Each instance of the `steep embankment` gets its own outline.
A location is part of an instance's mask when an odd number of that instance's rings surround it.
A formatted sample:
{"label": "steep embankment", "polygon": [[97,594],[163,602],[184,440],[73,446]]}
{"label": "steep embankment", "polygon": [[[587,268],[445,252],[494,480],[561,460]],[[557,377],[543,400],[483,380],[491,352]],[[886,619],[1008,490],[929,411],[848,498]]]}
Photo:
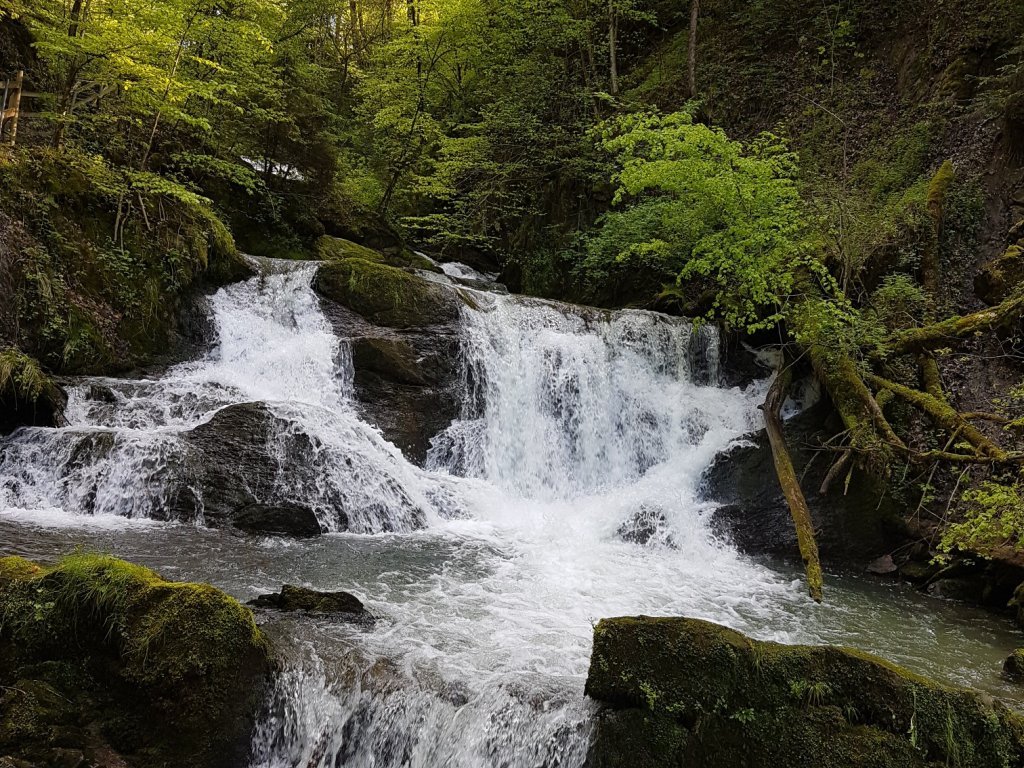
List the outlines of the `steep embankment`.
{"label": "steep embankment", "polygon": [[[827,407],[794,428],[789,441],[806,473],[803,482],[824,530],[825,553],[865,561],[896,549],[894,568],[926,584],[951,576],[944,592],[981,595],[993,605],[1004,605],[1021,574],[1014,533],[1001,534],[1001,522],[979,530],[977,520],[1003,520],[1017,493],[1014,467],[986,461],[963,463],[921,460],[919,455],[937,446],[955,453],[967,437],[975,445],[994,443],[1011,452],[1019,450],[1017,387],[1024,376],[1019,324],[1013,321],[934,350],[920,358],[888,356],[885,336],[897,330],[978,311],[1012,296],[1024,275],[1019,241],[1024,214],[1024,118],[1021,108],[1020,36],[1024,23],[1019,3],[1003,1],[824,4],[792,0],[780,3],[701,3],[696,73],[700,117],[742,139],[768,130],[788,140],[800,157],[800,181],[823,260],[861,316],[877,327],[856,329],[858,365],[875,375],[871,388],[906,447],[879,473],[836,464],[834,449],[847,429]],[[638,50],[623,101],[677,110],[687,99],[687,8],[659,17],[666,26],[652,55]],[[744,527],[737,540],[756,552],[774,548],[750,532],[786,522],[781,496],[765,501],[763,476],[772,470],[762,448],[738,453],[720,474],[740,475],[727,490],[731,528]],[[946,429],[911,391],[920,388],[969,418],[956,429]],[[955,568],[943,572],[926,564],[937,549],[951,550]],[[971,522],[965,528],[950,528],[967,514]],[[696,297],[701,286],[683,286]],[[783,516],[764,516],[770,506]],[[851,531],[865,534],[851,543]]]}

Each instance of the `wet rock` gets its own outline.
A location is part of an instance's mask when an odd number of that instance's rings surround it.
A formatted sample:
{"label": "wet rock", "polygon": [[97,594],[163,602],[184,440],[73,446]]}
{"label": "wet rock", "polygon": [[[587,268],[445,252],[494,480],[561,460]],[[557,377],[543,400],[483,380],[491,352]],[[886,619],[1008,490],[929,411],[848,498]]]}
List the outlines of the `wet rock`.
{"label": "wet rock", "polygon": [[670,546],[674,546],[671,536],[667,533],[668,522],[663,510],[647,505],[642,505],[629,520],[625,521],[617,530],[618,535],[623,541],[643,545],[660,543]]}
{"label": "wet rock", "polygon": [[1015,764],[1024,758],[1024,719],[1000,705],[973,692],[939,685],[866,653],[826,646],[790,646],[752,640],[732,630],[697,619],[632,617],[602,620],[596,628],[586,694],[607,706],[600,716],[588,763],[595,768],[617,766],[731,768],[736,766],[801,768],[916,767],[951,764],[972,768]]}
{"label": "wet rock", "polygon": [[336,615],[343,615],[349,618],[370,618],[360,600],[353,595],[344,591],[334,592],[323,592],[303,587],[285,584],[278,593],[260,595],[248,603],[254,607],[271,609],[288,612],[299,611]]}
{"label": "wet rock", "polygon": [[232,524],[235,528],[251,533],[281,535],[295,537],[309,537],[316,536],[324,532],[315,513],[310,507],[292,503],[282,503],[280,504],[250,504],[237,509],[232,516]]}
{"label": "wet rock", "polygon": [[461,411],[461,392],[458,324],[435,325],[425,329],[397,330],[374,325],[350,310],[330,301],[324,301],[324,311],[338,335],[350,339],[355,391],[361,417],[381,430],[385,437],[400,449],[410,461],[423,464],[433,438],[445,430]]}
{"label": "wet rock", "polygon": [[249,610],[211,586],[168,582],[147,569],[110,557],[75,555],[48,569],[15,557],[0,559],[0,661],[0,753],[15,765],[157,768],[174,765],[202,768],[228,768],[246,763],[254,720],[270,675],[269,649]]}
{"label": "wet rock", "polygon": [[318,270],[313,286],[319,294],[352,310],[375,325],[399,329],[413,328],[454,323],[458,319],[460,302],[456,292],[450,288],[425,279],[395,267],[359,258],[349,258],[338,261],[325,262]]}
{"label": "wet rock", "polygon": [[67,404],[67,394],[51,377],[44,373],[37,361],[14,348],[5,349],[0,345],[0,436],[5,435],[22,426],[59,427],[67,424],[64,414]]}
{"label": "wet rock", "polygon": [[[869,562],[903,544],[898,504],[866,475],[856,471],[845,495],[843,477],[839,478],[825,495],[820,490],[833,458],[833,453],[814,449],[836,432],[825,428],[829,410],[821,403],[785,422],[785,436],[811,513],[822,558],[834,562]],[[737,446],[719,457],[705,475],[703,483],[706,498],[721,503],[712,518],[712,527],[747,554],[795,557],[798,553],[796,537],[790,514],[775,473],[774,462],[766,433],[762,431],[749,436],[749,443]]]}
{"label": "wet rock", "polygon": [[1011,653],[1004,662],[1002,669],[1002,673],[1005,678],[1014,682],[1020,682],[1024,681],[1024,648],[1018,648]]}
{"label": "wet rock", "polygon": [[894,576],[898,575],[899,569],[891,554],[886,554],[873,561],[866,567],[866,571],[871,574],[878,576]]}
{"label": "wet rock", "polygon": [[[316,450],[307,436],[288,429],[288,423],[277,417],[263,403],[244,403],[221,409],[209,421],[182,435],[186,455],[181,467],[173,471],[168,490],[167,516],[172,519],[189,520],[201,517],[211,527],[232,526],[252,533],[303,536],[318,535],[322,530],[317,514],[310,506],[288,498],[279,483],[282,466],[287,466],[292,473],[309,471]],[[337,498],[334,507],[337,527],[345,529],[343,500]]]}

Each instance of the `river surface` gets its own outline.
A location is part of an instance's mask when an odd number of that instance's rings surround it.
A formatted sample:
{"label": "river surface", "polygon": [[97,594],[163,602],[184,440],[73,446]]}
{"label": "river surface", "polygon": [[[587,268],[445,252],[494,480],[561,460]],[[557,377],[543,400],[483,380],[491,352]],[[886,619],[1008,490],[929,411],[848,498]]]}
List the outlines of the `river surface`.
{"label": "river surface", "polygon": [[[604,312],[475,291],[460,320],[463,415],[435,441],[423,469],[411,463],[358,415],[348,341],[335,334],[310,286],[316,265],[264,261],[260,277],[220,290],[210,301],[218,339],[204,355],[149,380],[83,379],[71,382],[68,428],[24,429],[0,443],[0,551],[47,561],[76,548],[113,553],[152,566],[168,578],[209,581],[243,600],[290,583],[355,593],[379,619],[369,627],[308,618],[262,617],[284,660],[283,671],[254,739],[253,766],[575,767],[584,765],[595,709],[582,694],[594,621],[616,615],[687,615],[723,623],[759,638],[805,643],[830,642],[866,649],[938,679],[978,688],[1016,704],[1018,695],[998,678],[1001,661],[1023,638],[1006,622],[983,612],[856,576],[830,574],[823,606],[808,600],[799,573],[744,557],[708,529],[714,502],[702,497],[699,478],[716,455],[759,425],[764,383],[741,389],[719,387],[717,336],[681,320],[640,311]],[[181,478],[184,435],[227,406],[264,402],[281,424],[265,448],[278,462],[276,494],[313,506],[327,535],[305,540],[247,536],[190,523],[166,522],[169,491]],[[314,460],[295,466],[284,447],[298,436],[314,447]],[[650,535],[643,545],[623,535],[632,528]]]}

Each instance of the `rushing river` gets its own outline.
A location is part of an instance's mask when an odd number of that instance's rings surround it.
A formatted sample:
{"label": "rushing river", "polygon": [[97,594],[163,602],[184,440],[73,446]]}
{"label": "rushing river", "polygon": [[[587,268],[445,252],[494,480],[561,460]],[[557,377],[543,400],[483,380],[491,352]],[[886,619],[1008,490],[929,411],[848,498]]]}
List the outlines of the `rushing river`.
{"label": "rushing river", "polygon": [[[714,504],[700,496],[700,477],[715,455],[758,425],[763,384],[743,390],[719,387],[717,337],[708,327],[697,332],[685,321],[639,311],[607,313],[476,291],[461,321],[463,415],[434,442],[424,469],[414,465],[357,415],[348,343],[335,335],[310,285],[316,265],[266,262],[263,276],[221,290],[210,300],[218,340],[204,356],[147,380],[81,379],[71,385],[68,428],[22,430],[0,443],[0,551],[48,560],[77,546],[109,552],[153,566],[167,577],[210,581],[244,600],[286,582],[354,592],[379,619],[371,628],[311,619],[273,618],[266,625],[284,659],[284,670],[254,741],[255,766],[413,766],[582,766],[594,712],[582,695],[593,623],[600,617],[633,614],[699,616],[756,636],[790,642],[833,642],[868,649],[926,674],[1013,698],[997,677],[1000,661],[1021,639],[1007,624],[978,611],[922,597],[904,588],[850,577],[828,579],[825,605],[810,603],[798,574],[752,561],[712,535],[707,523]],[[312,505],[324,530],[342,527],[336,508],[343,503],[347,531],[307,540],[247,537],[194,524],[162,522],[182,475],[185,436],[226,406],[265,402],[280,431],[268,437],[266,451],[276,459],[279,498]],[[314,448],[312,461],[290,464],[288,446],[299,436]],[[643,545],[623,538],[639,518],[653,536]]]}

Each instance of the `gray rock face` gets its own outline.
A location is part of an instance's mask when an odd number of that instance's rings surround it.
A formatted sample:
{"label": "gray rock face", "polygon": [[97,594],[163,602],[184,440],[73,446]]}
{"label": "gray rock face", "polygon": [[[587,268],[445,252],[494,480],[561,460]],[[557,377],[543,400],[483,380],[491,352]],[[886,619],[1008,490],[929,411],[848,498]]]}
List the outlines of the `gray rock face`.
{"label": "gray rock face", "polygon": [[[848,489],[844,496],[844,475],[835,481],[827,494],[819,492],[835,454],[817,449],[832,433],[825,429],[826,408],[819,404],[785,422],[786,438],[801,486],[810,508],[822,557],[827,560],[866,563],[892,550],[900,539],[897,506],[893,500],[873,485],[867,476],[855,469]],[[798,554],[796,535],[789,512],[775,473],[773,457],[764,431],[750,436],[751,445],[737,447],[717,459],[704,477],[704,496],[722,504],[712,518],[713,527],[747,554],[791,557]]]}
{"label": "gray rock face", "polygon": [[[184,450],[183,466],[176,474],[169,504],[169,517],[177,519],[194,519],[201,514],[206,524],[215,527],[231,525],[250,532],[304,536],[320,534],[321,528],[313,509],[282,497],[278,481],[282,466],[307,466],[314,448],[307,435],[287,433],[284,422],[261,403],[244,403],[221,409],[209,421],[183,434]],[[284,455],[280,458],[267,447],[272,439],[286,434],[278,447]],[[339,499],[338,514],[343,518],[342,505]]]}

